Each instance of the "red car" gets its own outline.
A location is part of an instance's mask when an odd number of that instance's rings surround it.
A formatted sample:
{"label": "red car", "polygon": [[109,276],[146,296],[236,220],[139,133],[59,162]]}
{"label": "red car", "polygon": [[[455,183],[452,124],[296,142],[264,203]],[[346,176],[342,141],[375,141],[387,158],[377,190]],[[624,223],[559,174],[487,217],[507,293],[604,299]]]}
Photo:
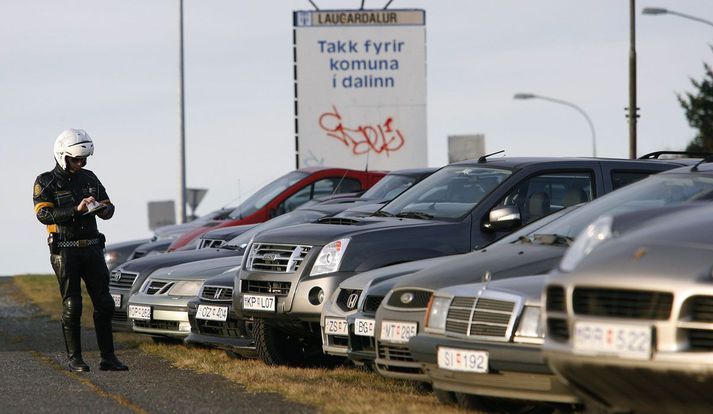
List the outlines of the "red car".
{"label": "red car", "polygon": [[170,245],[167,251],[173,251],[180,248],[210,230],[224,227],[262,222],[295,209],[304,203],[314,198],[327,196],[333,194],[362,192],[368,189],[381,179],[388,172],[384,171],[359,171],[340,168],[318,167],[309,167],[293,171],[273,181],[259,190],[243,202],[229,215],[228,219],[219,221],[211,221],[202,226],[183,234]]}

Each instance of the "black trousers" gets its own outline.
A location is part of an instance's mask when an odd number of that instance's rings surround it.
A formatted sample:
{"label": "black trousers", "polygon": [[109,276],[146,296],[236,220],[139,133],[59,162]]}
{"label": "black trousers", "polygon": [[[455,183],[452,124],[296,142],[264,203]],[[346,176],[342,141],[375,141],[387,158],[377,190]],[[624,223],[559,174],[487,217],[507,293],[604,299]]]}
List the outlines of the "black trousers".
{"label": "black trousers", "polygon": [[78,248],[60,248],[57,254],[51,254],[51,263],[57,278],[63,302],[62,327],[69,358],[81,355],[81,322],[82,306],[81,281],[83,279],[94,308],[93,316],[98,346],[103,358],[114,353],[111,319],[114,309],[114,302],[109,291],[109,272],[106,266],[102,249],[98,245]]}

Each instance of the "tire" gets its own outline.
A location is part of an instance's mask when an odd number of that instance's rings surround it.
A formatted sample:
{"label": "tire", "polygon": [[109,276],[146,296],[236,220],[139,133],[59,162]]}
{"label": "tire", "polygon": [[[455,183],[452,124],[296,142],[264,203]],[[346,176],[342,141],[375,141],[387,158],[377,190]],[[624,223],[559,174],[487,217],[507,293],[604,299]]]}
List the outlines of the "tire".
{"label": "tire", "polygon": [[255,343],[258,356],[266,365],[288,365],[299,366],[305,363],[304,353],[301,342],[297,337],[288,333],[284,332],[264,319],[256,319],[254,327]]}
{"label": "tire", "polygon": [[433,388],[433,392],[436,397],[441,404],[448,405],[456,405],[457,401],[456,396],[454,392],[447,391],[435,388]]}
{"label": "tire", "polygon": [[481,397],[473,394],[455,393],[456,399],[459,406],[464,409],[477,411],[481,414],[509,413],[514,414],[548,414],[554,412],[554,407],[542,405],[532,405],[525,401],[508,400],[504,399]]}

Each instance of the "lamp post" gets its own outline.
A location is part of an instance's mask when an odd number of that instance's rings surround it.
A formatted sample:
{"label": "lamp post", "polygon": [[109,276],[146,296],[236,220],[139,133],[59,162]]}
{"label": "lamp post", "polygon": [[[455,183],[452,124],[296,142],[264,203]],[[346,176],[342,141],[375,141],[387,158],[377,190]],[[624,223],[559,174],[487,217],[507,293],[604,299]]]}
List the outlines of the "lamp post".
{"label": "lamp post", "polygon": [[187,195],[186,182],[186,161],[185,138],[185,112],[184,89],[184,44],[183,21],[183,0],[179,0],[179,153],[180,151],[179,160],[179,189],[178,215],[179,223],[186,223],[187,219],[186,210],[186,199]]}
{"label": "lamp post", "polygon": [[645,7],[642,11],[642,15],[660,15],[667,14],[677,16],[709,25],[713,27],[713,22],[708,20],[687,14],[674,11],[663,8],[649,7]]}
{"label": "lamp post", "polygon": [[574,109],[578,112],[584,117],[588,124],[590,129],[591,134],[592,146],[592,154],[595,158],[597,156],[596,147],[596,135],[594,126],[590,118],[584,110],[580,107],[573,103],[559,99],[549,97],[530,93],[517,93],[514,95],[514,99],[519,100],[535,99],[539,99],[563,105],[568,106]]}

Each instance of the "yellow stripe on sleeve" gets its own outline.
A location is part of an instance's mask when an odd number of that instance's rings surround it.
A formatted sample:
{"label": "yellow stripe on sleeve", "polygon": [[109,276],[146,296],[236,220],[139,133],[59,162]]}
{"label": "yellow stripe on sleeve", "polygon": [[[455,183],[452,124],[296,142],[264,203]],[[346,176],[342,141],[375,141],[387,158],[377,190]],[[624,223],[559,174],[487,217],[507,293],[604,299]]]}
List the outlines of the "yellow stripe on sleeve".
{"label": "yellow stripe on sleeve", "polygon": [[50,202],[41,202],[34,205],[35,214],[37,214],[42,208],[49,207],[54,207],[54,203]]}

